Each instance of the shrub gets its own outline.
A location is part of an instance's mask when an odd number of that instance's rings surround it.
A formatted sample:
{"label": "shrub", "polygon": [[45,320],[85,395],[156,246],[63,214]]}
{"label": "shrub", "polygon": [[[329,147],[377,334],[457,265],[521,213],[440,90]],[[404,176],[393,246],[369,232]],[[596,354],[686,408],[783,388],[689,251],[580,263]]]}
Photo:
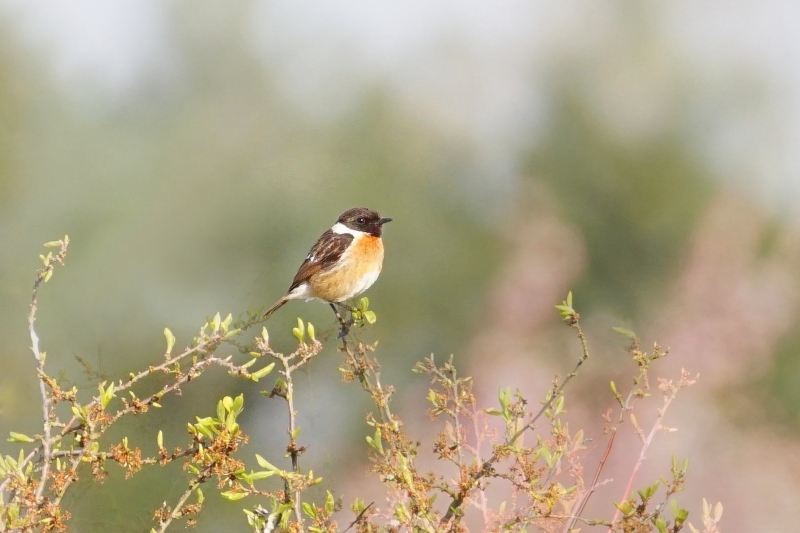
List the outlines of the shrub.
{"label": "shrub", "polygon": [[[179,522],[194,525],[206,499],[200,486],[208,481],[228,501],[251,500],[245,517],[255,531],[457,532],[480,528],[485,531],[575,531],[584,526],[601,526],[612,532],[681,532],[689,515],[673,497],[685,484],[689,460],[673,459],[668,475],[634,491],[633,484],[647,450],[663,426],[664,415],[680,391],[698,379],[684,370],[676,380],[657,379],[663,401],[652,428],[640,428],[633,413],[638,400],[651,394],[649,375],[652,366],[669,352],[656,345],[647,353],[634,333],[614,328],[630,339],[628,351],[635,366],[631,386],[624,391],[612,382],[609,388],[619,407],[617,416],[606,413],[605,451],[597,466],[585,465],[586,437],[583,430],[571,431],[564,419],[567,387],[591,354],[570,294],[557,308],[565,324],[576,332],[581,347],[573,371],[562,379],[556,377],[535,410],[521,394],[501,387],[496,407],[480,407],[472,390],[473,378],[460,375],[452,357],[440,364],[432,356],[416,364],[413,370],[430,380],[428,416],[439,423],[440,433],[422,444],[407,436],[402,419],[390,408],[394,388],[383,381],[373,345],[358,340],[357,329],[377,318],[364,297],[352,315],[356,333],[341,336],[342,374],[344,382],[357,382],[373,401],[376,410],[365,415],[371,435],[366,438],[372,473],[382,481],[386,494],[365,499],[347,497],[350,516],[343,510],[345,499],[327,491],[318,502],[308,490],[323,480],[300,466],[304,450],[296,420],[294,372],[310,363],[323,349],[312,324],[299,320],[293,331],[298,347],[288,355],[272,350],[266,328],[250,343],[243,334],[263,322],[260,311],[236,320],[217,314],[202,326],[190,345],[176,352],[176,337],[165,328],[166,349],[162,359],[124,379],[97,383],[97,394],[87,399],[46,372],[46,353],[41,351],[35,326],[38,291],[67,256],[68,238],[44,245],[56,250],[41,257],[44,265],[35,279],[28,323],[42,403],[42,433],[31,436],[11,431],[9,440],[22,445],[18,456],[0,457],[1,531],[65,531],[70,517],[63,498],[82,476],[102,481],[110,468],[121,468],[129,478],[141,470],[181,462],[187,474],[184,492],[177,500],[154,510],[155,524],[151,531],[162,532]],[[104,438],[109,428],[125,417],[145,414],[165,397],[193,384],[212,366],[221,366],[234,376],[257,382],[279,375],[262,394],[286,403],[289,469],[281,469],[267,458],[284,452],[277,450],[255,450],[255,470],[246,468],[243,449],[249,441],[236,419],[244,409],[244,396],[221,398],[213,415],[200,417],[188,425],[185,445],[167,450],[160,431],[157,436],[158,453],[148,456],[126,438],[111,444]],[[623,496],[612,505],[600,477],[623,421],[628,419],[642,443]],[[600,492],[609,502],[610,519],[583,517],[587,501]],[[703,503],[703,532],[717,533],[723,507]],[[417,456],[421,446],[430,447],[437,461],[427,470]],[[498,503],[486,489],[491,485],[504,485],[511,497]],[[132,388],[149,383],[152,393],[137,396]]]}

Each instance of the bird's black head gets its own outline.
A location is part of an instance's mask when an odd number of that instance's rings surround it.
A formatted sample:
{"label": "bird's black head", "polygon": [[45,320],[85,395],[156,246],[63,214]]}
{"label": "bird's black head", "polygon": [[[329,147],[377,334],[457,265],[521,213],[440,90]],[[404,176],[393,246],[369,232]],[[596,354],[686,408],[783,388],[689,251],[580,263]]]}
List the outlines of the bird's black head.
{"label": "bird's black head", "polygon": [[378,237],[382,235],[382,225],[392,220],[391,218],[383,218],[375,211],[367,208],[359,207],[348,210],[338,218],[337,223],[342,224],[350,229],[363,232]]}

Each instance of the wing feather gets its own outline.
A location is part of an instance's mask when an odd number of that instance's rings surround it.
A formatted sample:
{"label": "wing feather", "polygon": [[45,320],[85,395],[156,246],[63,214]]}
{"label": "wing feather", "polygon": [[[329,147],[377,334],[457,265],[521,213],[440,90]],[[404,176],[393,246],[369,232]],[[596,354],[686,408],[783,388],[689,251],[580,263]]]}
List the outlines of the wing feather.
{"label": "wing feather", "polygon": [[339,260],[354,238],[353,235],[346,233],[336,233],[331,230],[327,230],[314,245],[309,252],[305,260],[299,268],[289,289],[289,293],[316,273],[330,267]]}

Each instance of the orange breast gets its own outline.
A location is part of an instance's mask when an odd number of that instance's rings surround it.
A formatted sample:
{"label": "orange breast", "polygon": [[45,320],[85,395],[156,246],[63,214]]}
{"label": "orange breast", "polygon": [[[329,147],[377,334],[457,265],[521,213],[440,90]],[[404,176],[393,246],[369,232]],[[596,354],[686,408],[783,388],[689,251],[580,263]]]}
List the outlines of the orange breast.
{"label": "orange breast", "polygon": [[351,245],[335,267],[318,273],[312,281],[312,289],[315,297],[331,302],[343,301],[354,297],[364,292],[376,281],[381,270],[384,254],[383,244],[381,238],[368,235],[360,235]]}

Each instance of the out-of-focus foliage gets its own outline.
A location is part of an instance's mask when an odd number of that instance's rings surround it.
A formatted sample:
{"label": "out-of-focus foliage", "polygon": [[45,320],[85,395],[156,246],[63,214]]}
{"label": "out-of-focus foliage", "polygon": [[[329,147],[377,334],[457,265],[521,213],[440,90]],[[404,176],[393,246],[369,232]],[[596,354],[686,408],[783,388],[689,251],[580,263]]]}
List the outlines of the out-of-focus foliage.
{"label": "out-of-focus foliage", "polygon": [[562,216],[579,227],[586,240],[589,257],[589,266],[578,290],[584,294],[590,306],[610,307],[614,312],[638,314],[646,310],[670,281],[674,280],[690,233],[709,199],[712,188],[708,173],[687,144],[679,123],[670,121],[665,129],[640,139],[621,139],[588,105],[586,99],[570,89],[571,83],[565,83],[554,103],[550,126],[529,157],[528,168],[530,175],[545,181],[556,191]]}

